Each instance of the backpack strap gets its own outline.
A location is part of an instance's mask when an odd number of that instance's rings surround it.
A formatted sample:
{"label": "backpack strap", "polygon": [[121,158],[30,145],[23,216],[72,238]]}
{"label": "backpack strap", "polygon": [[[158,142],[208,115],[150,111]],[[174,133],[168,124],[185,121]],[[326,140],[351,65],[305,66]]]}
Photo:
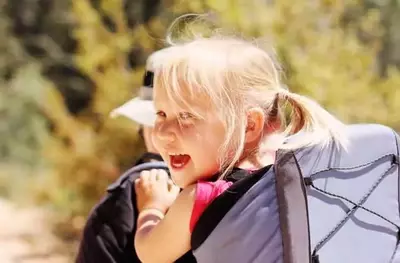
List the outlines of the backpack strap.
{"label": "backpack strap", "polygon": [[161,162],[163,162],[163,160],[160,154],[150,152],[146,152],[136,161],[135,166],[148,162],[151,160],[155,160]]}
{"label": "backpack strap", "polygon": [[[304,180],[301,173],[293,152],[288,152],[278,151],[275,166],[276,188],[279,207],[279,213],[283,246],[283,255],[284,263],[303,263],[318,262],[317,257],[311,261],[311,251],[308,212],[308,207]],[[247,176],[233,184],[230,188],[219,196],[208,206],[200,217],[193,231],[191,239],[191,246],[193,251],[199,248],[227,213],[248,190],[260,180],[263,176],[272,166],[268,166]]]}
{"label": "backpack strap", "polygon": [[213,201],[204,211],[198,220],[193,230],[191,238],[191,247],[193,251],[199,248],[228,212],[236,203],[253,185],[257,183],[270,168],[272,166],[267,166],[249,175],[247,171],[238,169],[231,174],[226,179],[230,181],[236,181],[233,185],[229,187],[229,191],[225,191],[215,199]]}
{"label": "backpack strap", "polygon": [[285,152],[280,150],[277,153],[275,169],[276,184],[276,188],[279,207],[279,213],[283,247],[283,263],[300,263],[318,262],[318,258],[311,260],[311,250],[309,224],[307,198],[304,181],[297,161],[293,152],[289,151]]}
{"label": "backpack strap", "polygon": [[169,175],[169,171],[167,165],[163,162],[147,162],[135,166],[129,169],[122,174],[118,179],[108,186],[107,191],[110,192],[120,189],[127,187],[125,182],[128,180],[133,182],[137,177],[141,171],[155,169],[161,169],[165,170]]}

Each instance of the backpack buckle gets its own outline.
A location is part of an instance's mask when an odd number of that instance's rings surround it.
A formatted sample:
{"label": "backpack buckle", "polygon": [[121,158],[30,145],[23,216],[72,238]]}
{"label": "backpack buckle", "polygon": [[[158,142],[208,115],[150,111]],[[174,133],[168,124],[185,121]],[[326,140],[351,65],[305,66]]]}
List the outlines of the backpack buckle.
{"label": "backpack buckle", "polygon": [[320,263],[319,256],[320,255],[314,254],[313,254],[311,259],[311,263]]}
{"label": "backpack buckle", "polygon": [[392,165],[393,164],[399,165],[400,163],[400,157],[397,155],[393,155],[392,161]]}
{"label": "backpack buckle", "polygon": [[313,185],[313,181],[311,177],[304,177],[303,179],[305,186],[312,186]]}

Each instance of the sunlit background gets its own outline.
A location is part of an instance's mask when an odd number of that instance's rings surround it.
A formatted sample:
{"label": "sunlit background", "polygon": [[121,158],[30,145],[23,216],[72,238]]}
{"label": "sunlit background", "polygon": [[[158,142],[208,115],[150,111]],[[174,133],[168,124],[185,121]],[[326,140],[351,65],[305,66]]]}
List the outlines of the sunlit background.
{"label": "sunlit background", "polygon": [[257,38],[273,46],[283,64],[286,84],[293,90],[314,98],[346,123],[375,122],[388,125],[400,132],[400,0],[362,0],[354,1],[332,0],[179,0],[0,0],[0,242],[0,259],[1,263],[22,262],[72,262],[84,223],[91,208],[105,193],[106,186],[132,165],[143,150],[143,145],[137,135],[137,125],[124,118],[110,119],[108,115],[112,109],[134,96],[141,83],[145,60],[153,51],[163,47],[166,28],[173,19],[187,12],[212,13],[219,25],[227,30],[241,33],[244,37]]}

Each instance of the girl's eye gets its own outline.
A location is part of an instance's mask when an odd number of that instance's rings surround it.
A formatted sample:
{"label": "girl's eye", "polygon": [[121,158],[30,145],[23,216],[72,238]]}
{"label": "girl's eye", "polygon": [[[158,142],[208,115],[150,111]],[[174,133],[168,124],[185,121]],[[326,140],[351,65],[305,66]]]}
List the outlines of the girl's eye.
{"label": "girl's eye", "polygon": [[157,117],[160,117],[165,118],[166,116],[165,112],[161,111],[157,111],[156,113]]}
{"label": "girl's eye", "polygon": [[186,112],[181,112],[183,113],[179,113],[179,119],[184,121],[186,120],[190,120],[194,118],[194,115],[190,113]]}

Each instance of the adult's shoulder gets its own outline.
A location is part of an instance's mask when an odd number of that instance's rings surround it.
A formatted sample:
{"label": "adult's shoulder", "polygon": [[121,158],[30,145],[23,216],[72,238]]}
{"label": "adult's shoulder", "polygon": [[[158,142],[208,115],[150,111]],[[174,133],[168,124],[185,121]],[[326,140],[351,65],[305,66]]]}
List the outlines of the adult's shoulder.
{"label": "adult's shoulder", "polygon": [[116,190],[120,190],[126,188],[127,185],[131,185],[134,180],[138,175],[141,171],[155,169],[161,169],[168,170],[168,169],[167,165],[163,162],[162,162],[156,161],[158,162],[149,162],[140,164],[133,167],[124,172],[119,178],[107,187],[107,192],[111,193]]}
{"label": "adult's shoulder", "polygon": [[131,262],[140,262],[135,253],[133,246],[133,236],[132,234],[135,230],[135,217],[137,214],[135,195],[132,183],[141,171],[151,169],[166,169],[165,164],[160,162],[155,162],[151,163],[146,163],[138,165],[129,169],[125,172],[114,182],[108,187],[106,193],[92,209],[83,230],[83,234],[76,259],[76,263],[82,263],[97,262],[102,263]]}
{"label": "adult's shoulder", "polygon": [[134,216],[136,211],[135,204],[136,203],[133,182],[139,175],[141,171],[153,169],[167,169],[167,166],[162,162],[152,162],[150,163],[144,163],[133,167],[124,172],[118,179],[108,186],[105,194],[101,200],[95,205],[91,212],[89,217],[95,216],[103,222],[124,228],[125,231],[129,231],[133,228],[134,220]]}

